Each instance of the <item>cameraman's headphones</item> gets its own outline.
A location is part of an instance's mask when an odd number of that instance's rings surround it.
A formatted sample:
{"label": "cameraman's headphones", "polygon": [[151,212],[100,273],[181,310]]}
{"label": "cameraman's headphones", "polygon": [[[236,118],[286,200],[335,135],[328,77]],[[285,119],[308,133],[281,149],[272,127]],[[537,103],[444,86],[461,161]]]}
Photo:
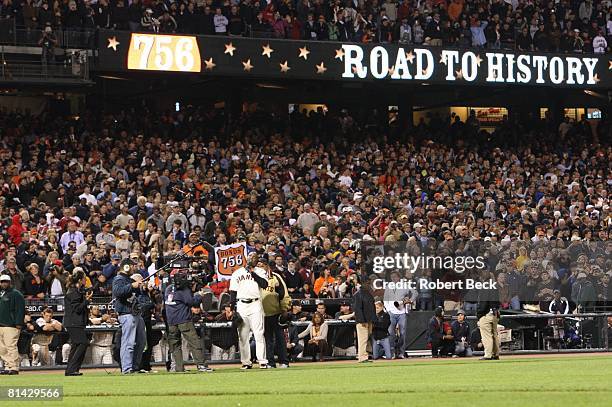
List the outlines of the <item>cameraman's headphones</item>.
{"label": "cameraman's headphones", "polygon": [[132,260],[128,258],[123,260],[121,266],[120,264],[121,271],[127,274],[128,273],[129,273],[131,266],[132,265],[134,264]]}
{"label": "cameraman's headphones", "polygon": [[85,273],[84,272],[80,270],[76,270],[75,272],[74,270],[71,276],[72,283],[75,284],[80,281],[85,277]]}

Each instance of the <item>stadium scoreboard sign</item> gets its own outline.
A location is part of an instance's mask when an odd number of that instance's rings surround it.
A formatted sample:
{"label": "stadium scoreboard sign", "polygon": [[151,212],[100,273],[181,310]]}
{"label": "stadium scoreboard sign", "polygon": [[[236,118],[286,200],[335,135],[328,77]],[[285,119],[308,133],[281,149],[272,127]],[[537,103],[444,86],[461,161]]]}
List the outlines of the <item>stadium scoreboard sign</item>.
{"label": "stadium scoreboard sign", "polygon": [[354,44],[348,45],[343,44],[341,49],[345,52],[343,78],[365,78],[401,80],[417,80],[426,81],[434,77],[435,72],[440,70],[444,81],[464,80],[471,82],[542,84],[567,85],[597,85],[600,79],[595,71],[599,58],[590,57],[550,56],[493,52],[483,52],[484,58],[479,52],[442,49],[439,53],[440,57],[438,63],[431,49],[417,48],[408,52],[402,46],[390,53],[384,46],[374,46],[366,57],[363,46]]}
{"label": "stadium scoreboard sign", "polygon": [[178,72],[201,72],[201,59],[196,38],[192,36],[175,36],[163,35],[141,34],[134,33],[131,36],[127,59],[127,68],[130,70],[144,70]]}
{"label": "stadium scoreboard sign", "polygon": [[144,71],[190,73],[219,76],[234,76],[276,79],[280,78],[321,80],[452,84],[475,85],[517,85],[612,89],[612,61],[609,55],[519,53],[501,50],[456,49],[404,46],[397,44],[366,44],[298,41],[233,37],[171,35],[109,31],[101,30],[100,35],[98,71]]}

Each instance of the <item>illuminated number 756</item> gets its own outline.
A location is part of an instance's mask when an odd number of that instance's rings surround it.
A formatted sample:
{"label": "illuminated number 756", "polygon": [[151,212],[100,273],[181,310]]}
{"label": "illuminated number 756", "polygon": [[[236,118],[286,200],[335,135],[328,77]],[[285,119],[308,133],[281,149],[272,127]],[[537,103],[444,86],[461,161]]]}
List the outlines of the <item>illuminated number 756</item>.
{"label": "illuminated number 756", "polygon": [[[174,65],[178,71],[184,71],[188,72],[193,70],[195,62],[193,52],[194,45],[191,38],[177,38],[173,48],[173,41],[174,37],[168,36],[134,35],[133,39],[134,49],[141,51],[138,68],[143,70],[150,69],[166,71],[173,70]],[[153,49],[155,47],[153,60],[149,62]]]}

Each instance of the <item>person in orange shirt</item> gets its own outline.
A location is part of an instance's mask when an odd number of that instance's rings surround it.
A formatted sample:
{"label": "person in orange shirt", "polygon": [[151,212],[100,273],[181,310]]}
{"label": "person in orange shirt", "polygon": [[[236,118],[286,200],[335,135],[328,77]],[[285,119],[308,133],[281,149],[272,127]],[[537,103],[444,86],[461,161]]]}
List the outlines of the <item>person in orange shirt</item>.
{"label": "person in orange shirt", "polygon": [[452,1],[448,7],[448,11],[447,9],[448,15],[450,20],[454,22],[458,21],[459,17],[462,13],[464,4],[464,0],[452,0]]}
{"label": "person in orange shirt", "polygon": [[204,241],[200,241],[198,234],[192,231],[189,236],[189,240],[187,244],[183,248],[184,253],[191,257],[208,256],[210,251],[214,252],[213,247],[209,243]]}
{"label": "person in orange shirt", "polygon": [[314,293],[318,296],[327,292],[329,296],[333,296],[334,291],[331,286],[336,280],[331,276],[331,272],[328,266],[323,270],[323,274],[315,280],[314,287]]}

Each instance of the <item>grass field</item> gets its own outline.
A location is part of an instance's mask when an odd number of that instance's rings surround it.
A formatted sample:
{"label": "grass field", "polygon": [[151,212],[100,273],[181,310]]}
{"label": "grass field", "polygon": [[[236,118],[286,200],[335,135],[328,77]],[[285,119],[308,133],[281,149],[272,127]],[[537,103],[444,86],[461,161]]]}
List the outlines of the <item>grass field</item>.
{"label": "grass field", "polygon": [[[305,406],[328,405],[349,407],[360,406],[459,406],[463,407],[488,406],[612,406],[612,355],[600,356],[565,356],[521,358],[506,358],[499,361],[480,361],[473,359],[410,360],[387,362],[382,361],[364,365],[340,362],[295,365],[288,369],[240,371],[236,368],[221,367],[211,374],[170,374],[164,373],[124,376],[96,371],[86,372],[84,376],[66,378],[60,373],[25,373],[19,376],[2,376],[0,386],[64,385],[64,402],[46,402],[44,405],[81,406],[221,406]],[[27,406],[44,404],[32,402]]]}

